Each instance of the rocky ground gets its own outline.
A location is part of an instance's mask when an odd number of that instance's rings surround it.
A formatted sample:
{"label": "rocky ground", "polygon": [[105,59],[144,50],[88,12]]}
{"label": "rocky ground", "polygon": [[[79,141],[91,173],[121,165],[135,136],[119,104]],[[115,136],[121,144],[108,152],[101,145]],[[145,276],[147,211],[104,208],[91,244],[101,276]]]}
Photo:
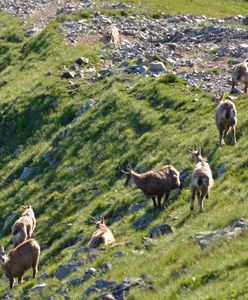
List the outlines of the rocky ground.
{"label": "rocky ground", "polygon": [[[146,76],[157,76],[161,73],[170,72],[177,74],[182,78],[188,80],[192,86],[202,86],[207,91],[220,90],[229,91],[231,74],[234,65],[246,58],[248,47],[248,18],[244,16],[239,16],[220,19],[189,15],[170,16],[162,15],[156,20],[141,14],[118,17],[107,17],[96,11],[102,8],[114,9],[119,8],[131,8],[124,3],[117,3],[103,2],[102,6],[90,0],[72,0],[8,1],[0,2],[0,8],[26,20],[31,27],[26,33],[27,36],[35,34],[41,30],[48,22],[61,14],[69,14],[76,11],[92,9],[95,13],[93,17],[76,21],[66,21],[60,25],[68,44],[81,43],[96,44],[102,41],[107,27],[112,23],[118,27],[121,35],[121,43],[117,48],[111,47],[106,47],[100,51],[99,55],[106,61],[97,77],[98,79],[103,73],[110,74],[124,72],[140,74]],[[160,61],[160,63],[149,65],[154,60]]]}

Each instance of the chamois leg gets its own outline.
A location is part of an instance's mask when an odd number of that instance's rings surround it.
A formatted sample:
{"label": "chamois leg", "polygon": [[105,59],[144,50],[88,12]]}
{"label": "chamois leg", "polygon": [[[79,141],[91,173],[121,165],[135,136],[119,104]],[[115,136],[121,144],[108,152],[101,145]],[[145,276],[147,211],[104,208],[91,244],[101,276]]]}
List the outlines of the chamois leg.
{"label": "chamois leg", "polygon": [[201,194],[199,198],[198,197],[198,202],[200,211],[204,211],[203,201],[204,197],[208,194],[208,188],[205,188],[205,186],[201,192]]}
{"label": "chamois leg", "polygon": [[236,83],[233,79],[232,81],[232,85],[231,92],[232,92],[236,84]]}
{"label": "chamois leg", "polygon": [[23,278],[23,274],[19,276],[18,279],[18,284],[20,284],[24,283]]}
{"label": "chamois leg", "polygon": [[14,278],[12,276],[10,279],[9,277],[10,285],[10,289],[12,289],[14,284]]}
{"label": "chamois leg", "polygon": [[248,82],[246,82],[245,85],[244,89],[244,93],[246,93],[247,95],[248,91]]}
{"label": "chamois leg", "polygon": [[164,200],[163,207],[167,206],[169,204],[168,201],[170,193],[171,192],[169,192],[165,194]]}
{"label": "chamois leg", "polygon": [[223,130],[219,130],[219,142],[220,146],[223,146],[225,143],[223,137]]}
{"label": "chamois leg", "polygon": [[195,193],[196,192],[195,189],[192,188],[191,191],[191,197],[190,206],[190,210],[193,210],[194,208]]}
{"label": "chamois leg", "polygon": [[157,208],[157,204],[156,199],[155,197],[152,197],[153,202],[154,206],[154,208]]}
{"label": "chamois leg", "polygon": [[235,127],[232,127],[232,136],[233,144],[236,144],[236,132]]}
{"label": "chamois leg", "polygon": [[158,208],[161,209],[162,207],[161,206],[161,202],[162,196],[158,196]]}
{"label": "chamois leg", "polygon": [[35,278],[36,274],[38,271],[38,259],[33,263],[32,267],[33,271],[33,278]]}

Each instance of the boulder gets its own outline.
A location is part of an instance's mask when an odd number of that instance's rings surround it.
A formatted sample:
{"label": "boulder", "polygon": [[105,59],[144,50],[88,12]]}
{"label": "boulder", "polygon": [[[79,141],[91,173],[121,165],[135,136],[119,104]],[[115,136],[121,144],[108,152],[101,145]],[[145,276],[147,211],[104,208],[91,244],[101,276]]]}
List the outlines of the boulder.
{"label": "boulder", "polygon": [[248,230],[248,223],[242,218],[235,221],[229,226],[223,229],[216,230],[211,232],[201,232],[196,234],[195,237],[196,241],[202,249],[203,249],[213,244],[216,239],[223,237],[221,238],[233,239],[235,238],[243,232]]}
{"label": "boulder", "polygon": [[68,276],[69,275],[74,272],[79,268],[83,266],[84,266],[84,262],[81,260],[82,261],[73,262],[68,264],[62,265],[59,266],[55,273],[55,277],[59,280],[61,280]]}
{"label": "boulder", "polygon": [[156,226],[150,229],[150,238],[156,238],[162,235],[173,233],[172,227],[170,225],[166,224],[163,224]]}
{"label": "boulder", "polygon": [[154,73],[156,73],[165,72],[166,70],[164,63],[162,62],[157,61],[157,63],[155,60],[153,63],[152,61],[149,65],[149,70]]}

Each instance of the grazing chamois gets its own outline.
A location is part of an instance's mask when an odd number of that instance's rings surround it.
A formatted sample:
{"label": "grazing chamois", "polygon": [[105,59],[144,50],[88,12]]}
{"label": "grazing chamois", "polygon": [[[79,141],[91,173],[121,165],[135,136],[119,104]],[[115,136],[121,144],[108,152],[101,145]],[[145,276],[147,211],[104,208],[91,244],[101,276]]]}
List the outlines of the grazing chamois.
{"label": "grazing chamois", "polygon": [[232,132],[232,139],[234,145],[236,142],[236,136],[235,129],[237,122],[237,113],[235,105],[232,101],[228,100],[223,100],[224,94],[220,95],[216,94],[215,98],[218,106],[217,107],[215,118],[217,127],[219,132],[219,143],[221,146],[225,144],[224,139],[231,128]]}
{"label": "grazing chamois", "polygon": [[14,247],[28,239],[31,238],[33,232],[36,226],[36,220],[33,209],[32,209],[31,205],[28,204],[27,206],[24,206],[25,211],[23,213],[21,217],[16,221],[12,227],[12,231]]}
{"label": "grazing chamois", "polygon": [[[126,171],[121,170],[127,177],[125,184],[125,186],[134,183],[139,189],[143,191],[145,195],[152,198],[154,206],[154,208],[158,208],[161,209],[161,199],[165,194],[164,202],[164,206],[167,201],[169,197],[170,191],[179,188],[181,191],[182,187],[180,183],[180,175],[178,171],[171,165],[167,165],[158,170],[153,170],[143,173],[138,173],[134,171],[130,165],[126,169]],[[157,202],[155,201],[157,197]]]}
{"label": "grazing chamois", "polygon": [[40,247],[37,241],[33,239],[29,239],[10,251],[7,256],[3,247],[0,248],[0,263],[4,272],[10,283],[10,290],[13,286],[14,282],[14,278],[18,278],[18,282],[20,285],[23,281],[23,275],[28,269],[32,267],[33,271],[33,279],[38,271],[38,264],[40,253]]}
{"label": "grazing chamois", "polygon": [[94,232],[92,237],[89,243],[89,248],[92,249],[97,248],[102,244],[108,245],[109,244],[113,243],[114,241],[115,240],[111,230],[107,225],[105,225],[104,219],[105,218],[101,217],[100,220],[95,219],[97,218],[91,217],[93,222],[96,225],[96,229],[98,229]]}
{"label": "grazing chamois", "polygon": [[116,48],[117,46],[120,42],[120,36],[118,28],[114,25],[112,23],[112,26],[111,24],[107,30],[105,37],[105,43],[112,43]]}
{"label": "grazing chamois", "polygon": [[200,150],[195,150],[189,149],[189,151],[192,155],[195,161],[196,165],[193,171],[192,176],[191,189],[191,193],[190,210],[194,210],[194,206],[195,194],[197,193],[200,211],[204,211],[203,201],[204,197],[208,198],[210,193],[210,188],[213,186],[214,182],[212,175],[211,169],[206,159],[201,156],[201,148],[198,149]]}
{"label": "grazing chamois", "polygon": [[233,69],[232,80],[232,87],[231,92],[232,92],[236,84],[237,86],[238,82],[240,82],[244,83],[244,93],[248,94],[248,57],[247,59],[235,66],[234,71]]}

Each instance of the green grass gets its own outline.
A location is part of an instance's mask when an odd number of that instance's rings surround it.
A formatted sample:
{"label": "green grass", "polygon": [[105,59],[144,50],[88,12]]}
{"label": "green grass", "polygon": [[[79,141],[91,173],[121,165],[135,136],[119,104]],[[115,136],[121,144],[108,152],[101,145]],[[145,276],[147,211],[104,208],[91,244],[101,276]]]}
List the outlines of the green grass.
{"label": "green grass", "polygon": [[[105,279],[112,279],[121,282],[125,277],[147,275],[153,284],[154,289],[149,291],[135,290],[130,292],[128,299],[242,299],[247,296],[247,233],[232,241],[221,240],[203,252],[194,240],[195,233],[225,227],[237,218],[248,217],[247,200],[247,136],[248,132],[246,112],[247,96],[241,96],[235,101],[238,112],[237,145],[232,147],[229,137],[226,147],[218,147],[218,133],[214,122],[215,104],[212,96],[190,86],[173,75],[165,75],[158,79],[150,78],[140,78],[130,75],[118,75],[90,84],[81,79],[76,79],[82,86],[80,90],[72,92],[67,89],[68,83],[60,78],[63,65],[69,65],[80,56],[89,57],[91,66],[98,66],[97,50],[84,45],[70,47],[65,45],[56,23],[51,24],[37,37],[26,39],[23,35],[24,29],[17,19],[0,14],[0,49],[4,49],[1,58],[1,78],[8,82],[0,88],[0,189],[1,229],[13,210],[21,213],[21,205],[28,202],[34,206],[37,219],[35,238],[39,241],[42,251],[39,274],[46,271],[48,278],[31,280],[31,271],[25,274],[26,283],[11,291],[12,299],[19,299],[28,294],[32,297],[30,287],[38,283],[48,283],[43,293],[34,295],[35,299],[42,299],[55,294],[57,299],[63,299],[58,291],[68,287],[69,280],[81,276],[89,266],[100,268],[103,263],[110,261],[113,266],[112,271],[100,275]],[[125,167],[128,160],[136,170],[155,168],[171,163],[181,172],[192,169],[194,165],[187,150],[196,144],[201,145],[215,176],[219,167],[225,163],[226,170],[223,176],[216,180],[211,196],[205,203],[206,212],[198,214],[198,208],[190,214],[188,201],[190,197],[189,182],[191,178],[186,178],[184,191],[179,196],[175,191],[170,195],[171,203],[168,208],[160,212],[154,212],[151,200],[146,208],[132,215],[129,210],[133,203],[145,201],[144,195],[136,188],[124,188],[124,179],[118,167]],[[111,223],[117,242],[132,241],[129,247],[106,248],[102,255],[62,281],[54,279],[54,272],[60,264],[73,260],[73,254],[81,245],[86,246],[95,228],[89,221],[89,215],[104,214],[107,219],[119,217]],[[146,251],[141,240],[154,225],[163,223],[165,218],[168,223],[173,226],[174,234],[161,237],[155,245]],[[69,298],[81,299],[83,293],[97,278],[93,278],[79,286],[69,288]],[[146,213],[153,213],[153,220],[144,230],[135,230],[131,225]],[[96,106],[78,118],[75,122],[71,122],[78,111],[90,99],[96,100]],[[33,168],[33,174],[23,182],[18,179],[25,165]],[[1,231],[1,243],[10,247],[10,225],[5,232]],[[8,289],[8,282],[3,276],[0,282],[0,298]],[[63,141],[57,137],[68,127],[72,132]],[[84,236],[84,242],[76,241],[79,234]],[[125,254],[121,257],[115,256],[119,249]],[[11,34],[16,39],[8,38],[10,32],[6,29],[11,27]],[[86,258],[87,253],[83,252],[78,258]],[[49,71],[54,75],[44,76]],[[94,299],[93,294],[86,299]],[[99,189],[91,189],[96,185]]]}
{"label": "green grass", "polygon": [[248,7],[247,1],[239,0],[225,0],[227,1],[219,0],[214,1],[210,0],[178,0],[175,2],[168,0],[152,0],[154,1],[146,0],[139,1],[131,0],[127,0],[126,3],[134,6],[138,10],[144,12],[148,12],[156,17],[160,11],[166,14],[172,14],[172,15],[185,13],[190,14],[203,15],[213,17],[221,17],[232,16],[241,14],[246,15]]}

